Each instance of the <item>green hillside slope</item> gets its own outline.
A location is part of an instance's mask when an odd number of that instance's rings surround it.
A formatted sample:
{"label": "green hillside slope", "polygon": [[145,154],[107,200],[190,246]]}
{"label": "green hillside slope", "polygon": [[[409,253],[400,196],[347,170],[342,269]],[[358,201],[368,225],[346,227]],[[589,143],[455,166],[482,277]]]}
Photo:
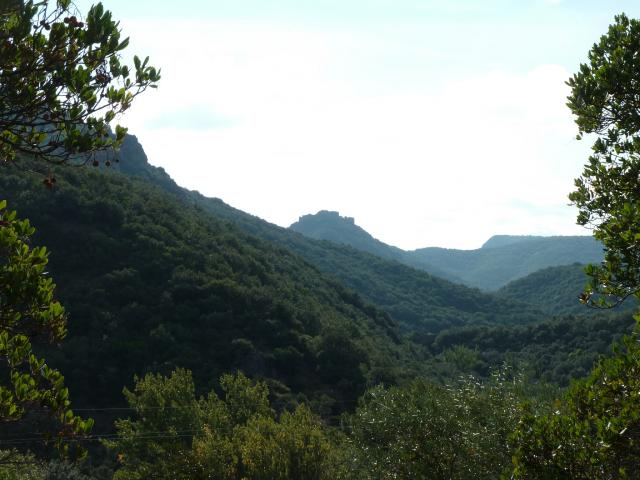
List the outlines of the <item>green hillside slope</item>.
{"label": "green hillside slope", "polygon": [[514,299],[518,299],[532,303],[538,303],[546,313],[554,314],[585,314],[592,311],[579,302],[579,296],[587,282],[587,277],[584,271],[584,265],[576,263],[571,265],[548,267],[511,282],[498,290],[497,294]]}
{"label": "green hillside slope", "polygon": [[[163,170],[150,166],[135,139],[128,139],[128,154],[118,168],[121,172],[64,169],[53,192],[42,187],[40,177],[5,169],[0,180],[0,192],[39,228],[38,240],[52,248],[51,269],[71,314],[70,337],[61,348],[46,355],[66,373],[77,405],[113,405],[121,401],[120,386],[131,383],[132,375],[152,371],[167,372],[179,365],[192,369],[204,391],[212,387],[221,372],[237,369],[270,380],[276,402],[287,402],[295,398],[310,399],[315,408],[330,414],[349,408],[365,385],[383,381],[388,384],[419,371],[445,380],[461,373],[452,369],[449,351],[459,345],[480,352],[480,373],[508,358],[523,358],[549,379],[566,379],[552,362],[539,360],[553,357],[573,375],[627,326],[618,322],[607,327],[596,345],[584,342],[582,353],[576,357],[571,339],[564,334],[557,345],[551,339],[527,350],[527,335],[537,336],[538,322],[546,315],[517,297],[491,295],[432,276],[425,272],[342,245],[311,239],[230,207],[223,202],[178,187]],[[412,352],[423,349],[405,341],[394,320],[434,357],[430,359]],[[391,317],[366,301],[386,310]],[[585,320],[574,319],[577,326]]]}
{"label": "green hillside slope", "polygon": [[506,362],[512,365],[523,365],[534,378],[539,378],[566,387],[571,380],[585,376],[591,369],[598,358],[612,354],[612,344],[624,334],[630,333],[636,323],[630,312],[602,311],[590,317],[568,315],[525,326],[475,326],[457,327],[440,332],[437,336],[425,336],[420,340],[436,356],[428,362],[430,371],[446,380],[459,374],[472,372],[483,374],[491,367]]}
{"label": "green hillside slope", "polygon": [[[585,315],[596,314],[602,310],[587,307],[579,302],[579,296],[587,282],[587,277],[584,271],[584,265],[578,264],[546,268],[509,283],[496,292],[501,296],[537,305],[546,313],[550,315],[579,314]],[[637,307],[637,302],[631,297],[616,310],[631,310]]]}
{"label": "green hillside slope", "polygon": [[228,219],[246,231],[293,251],[324,272],[334,276],[368,300],[386,311],[409,330],[436,332],[454,325],[475,324],[518,324],[531,322],[543,318],[540,310],[525,303],[484,293],[479,290],[456,284],[392,260],[388,260],[347,246],[327,241],[314,240],[286,229],[268,223],[258,218],[232,208],[218,199],[210,199],[192,192],[192,197],[200,206],[218,217]]}
{"label": "green hillside slope", "polygon": [[239,369],[255,376],[271,379],[274,392],[285,400],[299,394],[337,412],[352,404],[367,384],[396,381],[400,367],[408,375],[414,361],[390,317],[285,249],[271,245],[149,183],[114,172],[68,169],[59,172],[55,189],[43,188],[42,177],[6,167],[0,177],[0,192],[21,215],[30,219],[37,228],[36,241],[51,249],[50,270],[59,286],[59,294],[71,315],[70,336],[59,349],[48,353],[49,360],[66,374],[77,405],[107,406],[121,402],[121,387],[132,382],[134,375],[152,371],[168,372],[178,366],[190,368],[203,389],[209,390],[222,373]]}

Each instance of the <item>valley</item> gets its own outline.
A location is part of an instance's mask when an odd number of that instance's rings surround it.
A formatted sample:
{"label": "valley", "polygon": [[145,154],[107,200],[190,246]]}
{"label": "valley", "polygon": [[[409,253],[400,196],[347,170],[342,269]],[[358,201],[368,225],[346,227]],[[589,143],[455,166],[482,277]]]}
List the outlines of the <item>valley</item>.
{"label": "valley", "polygon": [[[639,95],[640,21],[621,13],[609,20],[612,8],[553,1],[513,4],[382,2],[185,3],[181,6],[109,0],[125,14],[123,23],[164,66],[132,53],[119,21],[101,3],[0,1],[0,480],[607,480],[636,478],[640,468],[640,136]],[[574,41],[585,47],[584,38],[599,38],[581,64]],[[605,35],[594,36],[606,19],[611,22]]]}

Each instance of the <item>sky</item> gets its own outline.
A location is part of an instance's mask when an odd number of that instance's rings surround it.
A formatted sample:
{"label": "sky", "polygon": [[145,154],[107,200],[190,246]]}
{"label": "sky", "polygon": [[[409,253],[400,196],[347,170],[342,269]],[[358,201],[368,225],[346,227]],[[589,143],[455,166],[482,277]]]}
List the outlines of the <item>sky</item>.
{"label": "sky", "polygon": [[[577,128],[565,103],[569,90],[565,83],[619,12],[640,17],[638,1],[542,0],[184,0],[177,2],[142,0],[103,0],[131,41],[124,58],[135,53],[162,69],[159,89],[145,92],[118,121],[141,141],[151,164],[162,167],[180,184],[286,228],[300,216],[322,210],[338,211],[382,241],[408,250],[430,246],[469,249],[478,248],[493,234],[571,235],[591,233],[575,224],[576,211],[567,198],[590,153],[589,140],[576,141]],[[85,13],[92,2],[80,0],[75,3]]]}

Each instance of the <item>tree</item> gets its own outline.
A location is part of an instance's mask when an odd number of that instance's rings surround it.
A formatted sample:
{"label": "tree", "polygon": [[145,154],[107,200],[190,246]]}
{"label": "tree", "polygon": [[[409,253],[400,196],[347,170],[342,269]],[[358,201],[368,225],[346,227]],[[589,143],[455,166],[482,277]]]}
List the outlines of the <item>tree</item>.
{"label": "tree", "polygon": [[0,201],[0,357],[5,363],[0,371],[5,378],[0,384],[0,422],[19,420],[30,409],[43,409],[50,413],[62,426],[57,440],[67,447],[67,441],[78,435],[86,434],[92,426],[92,420],[85,421],[74,415],[70,408],[69,396],[61,374],[47,365],[45,361],[34,354],[31,341],[34,337],[43,338],[52,343],[61,341],[66,334],[66,317],[64,309],[54,298],[55,285],[45,270],[48,261],[46,248],[29,248],[28,239],[34,232],[28,221],[17,219],[16,213],[8,210],[5,201]]}
{"label": "tree", "polygon": [[124,394],[132,411],[138,419],[123,419],[115,422],[118,440],[105,443],[116,452],[122,468],[113,477],[119,480],[166,479],[192,479],[193,470],[191,456],[191,448],[192,440],[201,430],[202,409],[195,395],[195,386],[190,372],[179,368],[168,377],[157,374],[149,374],[142,378],[135,378],[135,387],[133,391],[124,388]]}
{"label": "tree", "polygon": [[[31,453],[23,453],[17,450],[0,450],[0,480],[97,480],[96,477],[84,475],[79,468],[75,465],[58,460],[46,461],[38,458]],[[3,462],[6,458],[7,462]]]}
{"label": "tree", "polygon": [[143,61],[134,56],[134,72],[121,62],[120,52],[128,46],[128,39],[121,38],[121,31],[109,12],[99,3],[90,9],[84,21],[79,19],[70,0],[19,1],[1,0],[0,5],[0,163],[12,162],[21,154],[56,164],[84,164],[90,161],[97,166],[101,157],[105,163],[110,162],[109,156],[96,156],[97,152],[118,148],[127,131],[118,125],[112,135],[109,124],[116,116],[129,108],[134,98],[149,87],[154,88],[160,77],[158,70],[148,65],[148,58]]}
{"label": "tree", "polygon": [[206,397],[196,399],[190,371],[178,369],[168,377],[150,374],[141,379],[137,377],[134,392],[125,390],[125,395],[137,418],[116,421],[118,440],[105,442],[118,456],[121,466],[113,478],[120,480],[157,479],[283,480],[291,478],[313,480],[333,478],[328,460],[331,447],[322,425],[306,406],[300,405],[292,412],[283,412],[278,419],[269,404],[267,386],[262,382],[253,382],[242,374],[223,375],[220,380],[223,398],[211,391]]}
{"label": "tree", "polygon": [[640,291],[640,22],[623,14],[615,17],[615,21],[588,54],[589,63],[581,65],[579,71],[567,83],[572,88],[567,104],[575,116],[579,130],[578,139],[589,133],[595,136],[592,153],[581,176],[575,181],[576,189],[569,197],[579,209],[578,224],[593,227],[595,237],[605,245],[605,259],[602,265],[588,267],[587,272],[591,279],[590,285],[582,298],[584,302],[598,307],[618,303]]}
{"label": "tree", "polygon": [[346,419],[348,439],[344,450],[350,450],[344,460],[346,478],[423,479],[437,478],[458,479],[494,479],[510,467],[511,459],[507,439],[519,420],[522,391],[522,379],[506,369],[496,372],[484,383],[473,377],[467,377],[454,385],[439,386],[417,378],[409,386],[386,389],[380,386],[370,389],[361,400],[357,411]]}
{"label": "tree", "polygon": [[[128,45],[128,39],[122,39],[118,25],[100,3],[92,7],[83,22],[73,13],[74,7],[70,0],[40,1],[0,0],[0,165],[14,161],[21,156],[57,164],[84,164],[91,160],[97,167],[100,157],[108,166],[109,156],[96,157],[98,152],[116,148],[124,138],[127,129],[116,126],[113,135],[108,124],[117,116],[129,108],[134,98],[159,80],[159,72],[136,56],[134,73],[120,61],[119,53]],[[62,341],[66,333],[66,317],[63,307],[53,298],[54,284],[46,274],[47,253],[44,248],[29,248],[28,241],[34,230],[26,220],[17,220],[15,212],[6,210],[6,201],[0,203],[0,356],[7,364],[0,372],[8,377],[0,385],[0,421],[18,420],[33,408],[44,408],[60,421],[59,443],[68,446],[68,437],[89,432],[92,423],[73,415],[62,375],[34,354],[31,341],[33,337],[44,337],[51,343]],[[44,183],[50,187],[55,180],[49,175]]]}
{"label": "tree", "polygon": [[[598,306],[613,306],[640,291],[640,23],[623,15],[615,16],[615,22],[589,52],[589,64],[580,65],[580,71],[567,82],[573,88],[567,104],[576,116],[580,139],[585,134],[595,135],[593,152],[570,198],[579,207],[578,224],[592,226],[596,238],[602,241],[606,248],[604,263],[587,268],[592,283],[583,295],[583,302]],[[529,479],[593,479],[636,478],[640,465],[640,348],[639,340],[640,317],[636,316],[636,332],[622,340],[614,356],[599,363],[588,378],[574,384],[563,401],[559,402],[553,412],[543,416],[525,415],[514,433],[514,477]]]}
{"label": "tree", "polygon": [[[45,467],[43,463],[38,461],[32,453],[22,453],[14,449],[15,450],[0,450],[0,480],[43,480]],[[8,462],[5,460],[11,460]]]}
{"label": "tree", "polygon": [[588,378],[572,385],[564,401],[558,403],[551,413],[544,415],[524,415],[512,438],[515,446],[514,461],[516,478],[531,479],[567,479],[602,480],[616,478],[635,478],[640,468],[640,370],[640,346],[637,335],[626,337],[619,347],[620,351],[613,358],[605,359],[596,366]]}

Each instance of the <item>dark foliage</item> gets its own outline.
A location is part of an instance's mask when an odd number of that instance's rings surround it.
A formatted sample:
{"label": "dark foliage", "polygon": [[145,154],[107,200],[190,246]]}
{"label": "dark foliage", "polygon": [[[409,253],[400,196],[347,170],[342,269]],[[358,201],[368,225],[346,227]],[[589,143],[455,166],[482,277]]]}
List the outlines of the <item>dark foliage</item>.
{"label": "dark foliage", "polygon": [[215,380],[224,372],[240,369],[252,375],[272,380],[274,395],[288,402],[297,394],[312,398],[325,413],[341,411],[352,405],[367,384],[396,381],[399,363],[411,363],[410,354],[400,340],[394,323],[387,314],[366,303],[355,293],[327,278],[295,255],[249,235],[149,183],[118,174],[84,170],[65,170],[54,190],[41,188],[41,178],[10,168],[0,174],[0,192],[39,228],[37,241],[52,249],[50,268],[61,286],[59,293],[70,314],[69,338],[61,348],[48,353],[51,363],[64,371],[77,405],[110,406],[120,402],[122,386],[129,383],[134,375],[151,371],[168,372],[179,366],[191,369],[204,389],[215,387]]}
{"label": "dark foliage", "polygon": [[578,317],[569,315],[526,326],[469,326],[449,329],[441,332],[437,335],[415,336],[414,340],[422,342],[436,357],[430,361],[433,365],[432,370],[445,378],[455,374],[447,364],[456,363],[456,355],[472,353],[471,358],[462,364],[475,373],[485,374],[491,366],[506,362],[526,366],[534,377],[566,387],[572,379],[585,377],[600,357],[611,354],[611,345],[631,330],[634,324],[631,313],[603,312],[591,317]]}
{"label": "dark foliage", "polygon": [[530,414],[523,416],[511,440],[516,447],[513,459],[516,467],[515,478],[530,479],[604,480],[637,478],[640,467],[640,445],[638,441],[640,434],[640,378],[637,373],[640,366],[640,349],[636,332],[617,345],[617,352],[613,357],[602,360],[584,380],[574,383],[563,400],[557,404],[553,411],[543,415]]}
{"label": "dark foliage", "polygon": [[[584,290],[588,277],[585,272],[585,265],[577,264],[563,266],[551,267],[540,270],[520,279],[511,282],[496,292],[500,295],[516,300],[524,301],[537,306],[548,315],[563,315],[570,314],[589,315],[602,313],[603,309],[597,308],[589,308],[580,302],[580,295]],[[630,298],[617,309],[629,311],[637,307],[636,299]]]}
{"label": "dark foliage", "polygon": [[541,319],[542,315],[538,309],[522,302],[499,298],[472,288],[450,282],[392,260],[385,259],[348,246],[326,241],[314,240],[276,226],[228,206],[219,200],[206,198],[194,193],[193,198],[205,209],[217,216],[229,219],[246,231],[291,250],[324,272],[334,276],[368,300],[386,311],[408,330],[435,332],[454,325],[498,323],[502,324],[525,323]]}

